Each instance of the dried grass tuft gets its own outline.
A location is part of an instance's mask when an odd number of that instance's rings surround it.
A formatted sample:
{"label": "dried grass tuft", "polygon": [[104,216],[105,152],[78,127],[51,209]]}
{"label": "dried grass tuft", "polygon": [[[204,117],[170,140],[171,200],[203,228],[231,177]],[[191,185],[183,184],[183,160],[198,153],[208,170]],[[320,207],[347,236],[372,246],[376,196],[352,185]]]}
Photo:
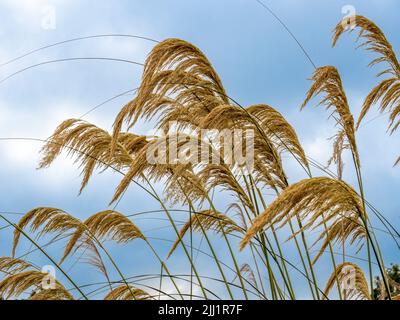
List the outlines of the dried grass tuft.
{"label": "dried grass tuft", "polygon": [[132,286],[128,287],[125,285],[123,285],[116,288],[111,291],[105,296],[104,300],[147,300],[151,299],[150,295],[143,290],[141,289],[136,288]]}
{"label": "dried grass tuft", "polygon": [[[71,294],[55,279],[51,279],[54,281],[56,288],[48,291],[42,288],[42,283],[47,282],[51,275],[35,270],[29,270],[13,274],[6,277],[0,282],[0,296],[8,299],[12,297],[18,297],[23,294],[27,294],[29,289],[34,289],[35,293],[33,294],[32,298],[43,300],[61,299],[66,300],[72,300],[73,298]],[[55,298],[55,293],[58,295]]]}
{"label": "dried grass tuft", "polygon": [[303,227],[301,232],[311,227],[316,228],[324,224],[324,222],[329,225],[332,223],[331,230],[328,226],[328,232],[323,235],[331,241],[343,234],[333,231],[340,224],[344,216],[354,222],[350,226],[346,233],[358,233],[360,226],[358,219],[361,215],[365,215],[359,195],[354,191],[352,187],[341,181],[325,177],[319,177],[303,180],[294,184],[285,189],[271,204],[264,212],[253,220],[251,226],[248,230],[240,245],[242,249],[250,242],[252,238],[266,226],[275,225],[282,227],[288,223],[293,217],[297,217],[302,220]]}
{"label": "dried grass tuft", "polygon": [[[344,132],[351,150],[354,155],[358,168],[360,164],[355,137],[355,132],[354,121],[341,80],[340,76],[336,68],[332,66],[324,66],[316,69],[312,77],[313,84],[309,90],[305,100],[302,106],[303,109],[312,98],[323,93],[324,96],[318,105],[324,105],[327,110],[333,109],[331,116],[335,119],[337,124],[340,128],[340,132]],[[338,138],[342,139],[344,137],[339,135]]]}
{"label": "dried grass tuft", "polygon": [[363,272],[360,267],[353,263],[347,262],[341,264],[336,267],[336,271],[333,272],[328,281],[324,290],[325,296],[328,296],[330,291],[335,284],[337,285],[337,281],[342,287],[343,295],[348,299],[353,299],[370,300],[371,298],[367,281]]}

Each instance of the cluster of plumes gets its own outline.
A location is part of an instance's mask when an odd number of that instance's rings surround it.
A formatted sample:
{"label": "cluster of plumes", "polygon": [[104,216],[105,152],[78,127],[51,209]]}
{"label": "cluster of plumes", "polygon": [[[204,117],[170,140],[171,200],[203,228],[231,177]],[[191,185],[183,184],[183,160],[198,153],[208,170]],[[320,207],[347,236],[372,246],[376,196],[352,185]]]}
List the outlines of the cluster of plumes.
{"label": "cluster of plumes", "polygon": [[[3,299],[17,298],[23,296],[30,300],[74,300],[73,296],[62,284],[49,273],[40,271],[35,267],[24,260],[11,257],[0,257],[0,272],[7,274],[0,282],[0,297]],[[130,285],[122,285],[111,289],[104,298],[104,300],[146,300],[151,299],[151,296],[143,290]]]}
{"label": "cluster of plumes", "polygon": [[328,296],[330,291],[334,285],[339,285],[341,290],[344,297],[349,300],[353,299],[358,300],[370,300],[371,298],[367,281],[363,272],[360,267],[353,263],[345,262],[345,263],[338,265],[328,280],[328,281],[324,290],[325,296]]}
{"label": "cluster of plumes", "polygon": [[[0,271],[7,275],[0,281],[0,297],[7,299],[18,297],[22,295],[27,295],[29,300],[73,300],[73,297],[64,286],[51,275],[51,274],[37,270],[35,267],[23,260],[10,257],[0,257]],[[49,285],[49,287],[44,287],[43,284]]]}
{"label": "cluster of plumes", "polygon": [[[332,66],[317,68],[312,77],[313,82],[302,108],[315,96],[324,95],[320,103],[330,110],[340,129],[334,139],[334,151],[331,160],[338,166],[338,179],[325,178],[311,178],[289,185],[281,159],[282,153],[290,153],[309,174],[309,163],[294,129],[278,111],[266,104],[258,104],[244,108],[228,97],[219,77],[204,54],[191,44],[179,39],[168,39],[155,46],[146,61],[141,84],[134,99],[124,106],[115,119],[112,134],[80,119],[67,119],[55,131],[42,150],[41,168],[49,166],[65,149],[82,168],[81,191],[86,187],[94,171],[111,168],[123,175],[111,201],[114,202],[121,198],[131,184],[140,180],[148,184],[161,181],[165,186],[164,197],[171,202],[190,206],[192,215],[182,228],[169,254],[173,253],[189,230],[203,232],[213,231],[219,234],[237,234],[244,237],[241,243],[242,250],[255,237],[271,226],[284,227],[295,217],[302,226],[290,239],[307,230],[324,229],[314,243],[320,247],[313,263],[317,262],[330,244],[355,244],[361,247],[366,234],[363,222],[366,218],[361,198],[353,188],[341,180],[343,167],[342,155],[343,149],[350,149],[359,168],[360,164],[355,138],[354,122],[338,71]],[[32,233],[40,230],[38,237],[48,233],[67,234],[68,239],[60,264],[72,253],[83,246],[93,254],[90,263],[95,266],[109,279],[99,251],[102,241],[109,239],[121,243],[146,238],[130,219],[119,212],[108,210],[97,213],[82,221],[59,209],[53,208],[37,208],[27,213],[18,223],[14,232],[13,257],[21,235],[29,225]],[[231,150],[226,150],[226,145],[211,135],[203,136],[202,129],[219,131],[241,129],[245,138],[252,133],[254,149],[254,165],[249,171],[232,158],[227,161],[226,151],[236,151],[234,143]],[[237,212],[242,222],[240,226],[233,218],[213,208],[210,193],[221,190],[228,191],[236,200],[227,207]],[[112,289],[105,298],[127,300],[150,299],[150,295],[138,288],[125,284]],[[256,206],[256,195],[251,193],[249,183],[259,191],[266,186],[279,195],[260,215]],[[139,120],[157,120],[156,129],[160,136],[145,137],[130,132]],[[356,290],[349,295],[355,298],[368,298],[368,287],[360,269],[354,266],[357,275]],[[16,279],[17,287],[0,287],[8,295],[19,295],[26,289],[25,281],[33,281],[38,273],[26,274],[26,280]],[[22,274],[31,266],[14,259],[4,265],[0,259],[0,270]],[[385,52],[382,44],[376,44],[378,31],[374,29],[364,34],[372,51]],[[371,101],[379,99],[385,92],[393,102],[398,100],[392,89],[399,85],[394,82],[379,89]],[[353,264],[347,263],[337,267],[336,271],[327,284],[326,295],[341,275],[342,269]],[[257,282],[249,264],[244,264],[240,270],[257,287]],[[373,62],[397,60],[389,54]],[[62,287],[58,288],[52,295],[63,297]],[[362,27],[369,21],[357,18],[358,27]],[[38,292],[36,298],[46,298],[46,292]],[[335,42],[343,31],[337,26]],[[391,63],[392,68],[398,70],[398,64]],[[365,107],[359,122],[369,108]],[[153,155],[155,162],[149,161],[149,155]],[[171,155],[171,150],[177,150],[177,154]],[[257,216],[251,222],[250,216]],[[202,164],[201,159],[209,160]]]}
{"label": "cluster of plumes", "polygon": [[[389,127],[391,134],[399,127],[400,123],[399,117],[400,111],[400,65],[392,46],[378,26],[368,19],[359,15],[354,17],[354,26],[360,29],[358,38],[364,40],[360,46],[365,47],[367,51],[377,53],[378,57],[373,60],[370,64],[372,66],[382,63],[388,64],[389,68],[379,73],[378,76],[387,75],[388,77],[380,82],[377,86],[374,87],[364,101],[361,113],[357,122],[357,128],[360,126],[361,122],[372,106],[380,101],[380,112],[388,111],[390,113],[389,120],[390,120]],[[341,21],[334,30],[333,43],[334,47],[338,40],[343,33],[351,29],[347,28]],[[400,161],[400,157],[396,163],[397,165]]]}
{"label": "cluster of plumes", "polygon": [[294,184],[285,189],[271,204],[264,212],[253,220],[251,225],[241,243],[242,250],[251,240],[255,236],[267,226],[274,225],[281,227],[285,226],[292,218],[297,216],[302,221],[303,227],[300,231],[317,228],[325,225],[329,226],[321,234],[314,244],[322,242],[318,255],[315,257],[314,262],[323,254],[329,243],[344,242],[349,239],[351,243],[358,242],[365,238],[365,230],[363,226],[361,217],[365,215],[360,197],[349,185],[342,181],[325,177],[318,177],[304,180]]}
{"label": "cluster of plumes", "polygon": [[[199,140],[196,136],[192,136],[185,134],[171,134],[166,136],[152,139],[132,158],[132,162],[116,189],[113,197],[112,202],[116,201],[125,191],[134,180],[140,180],[158,182],[164,179],[166,196],[172,202],[187,202],[187,199],[194,201],[205,198],[205,190],[199,178],[194,174],[192,162],[176,162],[179,156],[184,154],[188,148],[193,147],[197,149],[199,153],[209,148],[209,145]],[[177,150],[177,155],[170,154],[170,150]]]}
{"label": "cluster of plumes", "polygon": [[[257,183],[261,182],[277,191],[285,188],[288,183],[282,166],[281,153],[286,152],[293,154],[303,166],[309,168],[306,157],[294,130],[279,112],[267,105],[256,105],[244,108],[230,101],[217,74],[204,54],[192,44],[176,39],[168,39],[155,46],[146,61],[142,81],[135,98],[124,107],[116,118],[112,135],[96,126],[78,119],[70,119],[63,122],[48,141],[42,151],[43,157],[40,164],[41,168],[49,166],[62,151],[66,150],[82,168],[82,181],[81,192],[87,184],[95,169],[104,169],[111,168],[125,174],[111,201],[116,201],[135,179],[165,182],[165,193],[168,200],[182,203],[204,201],[212,188],[221,187],[229,191],[252,211],[254,211],[252,203],[240,186],[240,176],[243,172],[243,167],[232,158],[227,161],[224,141],[219,140],[215,141],[200,134],[201,129],[231,130],[240,129],[247,133],[254,132],[254,164],[251,173]],[[175,142],[179,154],[184,154],[188,148],[188,140],[196,142],[200,152],[209,151],[213,160],[218,159],[217,163],[209,161],[205,164],[194,164],[190,161],[185,162],[149,163],[148,154],[166,141],[166,155]],[[121,131],[123,124],[130,130],[140,118],[148,119],[159,118],[157,128],[166,134],[160,137],[145,137]],[[178,131],[181,136],[186,134],[188,139],[176,138]],[[171,122],[175,124],[171,130]]]}
{"label": "cluster of plumes", "polygon": [[[60,264],[72,253],[80,249],[85,249],[88,257],[86,261],[90,264],[95,267],[109,280],[106,268],[98,248],[104,240],[112,240],[118,243],[126,243],[135,239],[145,239],[145,237],[134,223],[124,215],[118,212],[111,210],[102,211],[91,216],[84,221],[78,219],[60,209],[47,207],[41,207],[32,210],[25,214],[16,225],[14,232],[13,248],[12,252],[14,256],[21,235],[29,225],[31,232],[39,231],[38,238],[44,235],[49,234],[65,235],[69,238],[59,263]],[[10,264],[7,268],[19,269],[27,266],[14,259],[14,265]],[[39,274],[35,273],[31,275],[32,279],[39,279]],[[0,262],[0,271],[8,270]],[[22,290],[14,293],[15,294],[22,293]],[[50,293],[47,291],[41,294],[45,294]]]}
{"label": "cluster of plumes", "polygon": [[[305,154],[294,130],[282,115],[269,105],[259,104],[244,108],[229,99],[219,77],[204,54],[192,44],[176,39],[167,39],[156,46],[147,58],[141,84],[134,99],[123,107],[115,119],[112,136],[106,131],[79,119],[68,119],[58,127],[42,149],[43,157],[39,168],[48,167],[65,150],[82,167],[82,180],[81,191],[86,187],[94,171],[111,168],[123,174],[123,178],[117,187],[112,202],[120,198],[132,182],[141,179],[148,182],[165,182],[165,197],[173,203],[188,204],[198,203],[199,209],[205,200],[210,201],[209,194],[214,190],[223,189],[231,193],[236,199],[230,206],[238,202],[251,212],[255,213],[254,203],[243,184],[244,167],[232,158],[226,160],[226,152],[236,151],[234,143],[231,150],[226,150],[225,140],[201,135],[202,129],[219,131],[241,129],[243,133],[241,143],[250,133],[254,134],[254,166],[246,174],[251,176],[255,184],[260,183],[278,192],[288,186],[280,155],[284,152],[292,154],[305,169],[309,167]],[[40,208],[30,212],[22,219],[15,233],[14,252],[21,230],[31,223],[31,231],[36,231],[42,226],[41,234],[52,232],[70,233],[70,239],[66,246],[61,262],[73,251],[84,245],[94,252],[93,263],[106,274],[105,269],[95,245],[96,240],[109,236],[118,242],[130,241],[129,234],[136,238],[144,238],[138,230],[131,230],[128,222],[128,234],[123,233],[123,216],[107,212],[100,213],[83,222],[58,209]],[[209,209],[207,215],[194,214],[194,219],[182,228],[181,238],[190,226],[196,231],[213,230],[221,233],[242,232],[241,228],[225,214]],[[124,123],[130,131],[140,118],[147,120],[157,119],[156,129],[164,134],[160,136],[145,137],[122,131]],[[188,161],[184,162],[172,162],[168,150],[177,149],[179,155],[186,154],[194,143],[198,149],[198,160],[206,158],[206,163]],[[158,157],[162,152],[167,159],[166,163],[150,163],[147,156],[155,150]],[[242,223],[246,227],[246,218],[240,207]],[[159,148],[164,142],[164,149]],[[114,230],[113,223],[118,224]]]}
{"label": "cluster of plumes", "polygon": [[121,110],[114,123],[114,139],[118,136],[125,121],[131,128],[139,118],[152,119],[156,114],[161,114],[159,127],[167,129],[169,121],[192,124],[198,128],[198,121],[208,114],[214,107],[224,103],[229,103],[224,88],[219,77],[204,54],[194,45],[179,39],[167,39],[154,47],[146,61],[141,84],[136,97]]}
{"label": "cluster of plumes", "polygon": [[[203,184],[210,185],[221,184],[236,194],[236,184],[231,182],[236,180],[238,165],[234,162],[226,162],[223,156],[223,144],[205,139],[200,134],[201,129],[215,130],[219,131],[241,129],[245,132],[255,132],[254,142],[255,154],[253,174],[257,182],[262,182],[276,190],[286,188],[287,182],[282,165],[280,153],[284,151],[292,153],[300,160],[303,165],[308,166],[304,152],[293,129],[278,111],[267,105],[256,105],[246,109],[232,102],[226,94],[220,79],[208,60],[200,50],[191,44],[177,39],[167,39],[154,48],[146,61],[141,84],[136,97],[121,110],[114,123],[112,151],[114,150],[124,123],[131,129],[140,117],[147,120],[157,118],[158,122],[156,128],[165,133],[167,141],[172,141],[171,136],[175,135],[174,130],[197,137],[200,145],[207,144],[221,160],[221,168],[202,166],[193,167],[176,164],[168,166],[150,166],[142,163],[147,150],[142,150],[142,154],[135,159],[123,182],[118,188],[114,200],[120,196],[135,176],[149,171],[151,177],[176,177],[175,171],[191,177],[190,171],[196,176],[201,176]],[[204,191],[204,186],[193,185],[189,192],[199,197],[199,189]],[[225,180],[225,184],[219,181],[221,171],[226,178],[226,166],[233,176]],[[168,183],[168,189],[178,189],[181,187]]]}
{"label": "cluster of plumes", "polygon": [[116,241],[118,243],[126,243],[135,239],[146,239],[139,229],[131,220],[121,213],[111,210],[102,211],[91,216],[83,222],[77,218],[62,210],[55,208],[45,207],[41,207],[32,210],[25,214],[20,220],[16,226],[14,232],[13,251],[12,249],[13,257],[22,232],[29,226],[32,233],[40,230],[38,237],[48,234],[56,233],[61,234],[69,234],[69,240],[60,261],[61,264],[69,254],[75,249],[83,245],[89,249],[103,241],[108,239]]}

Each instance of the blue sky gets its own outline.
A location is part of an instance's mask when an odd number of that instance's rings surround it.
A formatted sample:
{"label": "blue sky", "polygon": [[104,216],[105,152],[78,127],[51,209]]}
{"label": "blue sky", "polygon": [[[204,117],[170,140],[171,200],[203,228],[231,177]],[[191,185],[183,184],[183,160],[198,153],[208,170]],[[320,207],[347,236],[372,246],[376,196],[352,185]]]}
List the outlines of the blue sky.
{"label": "blue sky", "polygon": [[[280,110],[294,126],[308,155],[323,163],[331,156],[331,143],[327,139],[335,133],[333,123],[327,120],[328,115],[323,108],[308,107],[300,113],[299,108],[311,83],[307,80],[314,70],[297,45],[280,24],[255,1],[245,0],[223,1],[154,1],[0,0],[0,64],[33,49],[59,41],[82,36],[119,33],[144,36],[160,40],[171,37],[188,40],[203,50],[221,77],[228,94],[244,105],[267,103]],[[142,67],[109,61],[72,61],[33,68],[0,83],[0,138],[26,137],[46,139],[63,119],[81,116],[96,105],[120,93],[139,86]],[[380,69],[366,68],[372,57],[363,50],[355,50],[354,36],[344,36],[336,48],[331,49],[331,30],[342,17],[341,7],[351,4],[361,14],[375,21],[384,31],[396,52],[400,52],[400,43],[398,39],[400,2],[394,0],[344,1],[288,0],[278,1],[264,0],[295,34],[317,65],[334,65],[339,69],[354,115],[358,116],[363,99],[377,81],[375,75]],[[0,185],[0,211],[25,212],[37,206],[52,206],[61,208],[82,218],[106,208],[120,177],[110,172],[95,176],[81,196],[77,197],[80,181],[79,172],[70,159],[60,158],[51,169],[36,171],[41,143],[29,141],[0,141],[0,170],[2,181]],[[396,227],[400,227],[398,198],[400,167],[392,168],[394,161],[400,154],[399,134],[386,135],[387,120],[385,116],[374,119],[378,114],[377,108],[373,108],[357,135],[367,197]],[[76,57],[109,57],[143,62],[154,44],[145,40],[107,37],[74,42],[44,50],[0,68],[0,79],[33,64],[49,60]],[[158,271],[143,245],[135,243],[127,248],[110,245],[127,274],[138,274],[147,270]],[[132,97],[123,96],[90,113],[85,119],[109,130],[120,107]],[[139,190],[132,187],[119,205],[118,210],[127,214],[160,208]],[[137,220],[137,224],[154,235],[174,239],[168,229],[149,230],[168,225],[160,220]],[[379,234],[386,262],[398,262],[398,250],[387,236]],[[80,264],[70,271],[83,282],[100,281],[101,275],[85,272],[85,267]],[[11,229],[0,230],[0,255],[10,255]],[[45,13],[49,8],[55,10],[55,29],[44,29],[42,25]],[[289,162],[287,168],[291,183],[303,178],[303,174]],[[184,270],[184,257],[180,251],[173,259],[173,265]],[[354,184],[353,171],[349,160],[343,178]],[[47,263],[37,253],[30,255],[39,265]],[[163,255],[169,248],[155,241],[156,246]],[[136,130],[146,133],[150,126],[142,124]],[[29,243],[22,243],[19,254],[29,249]],[[59,256],[59,246],[49,249],[55,256]],[[208,259],[199,259],[199,265],[206,268]],[[321,269],[320,276],[322,280],[328,275]],[[16,221],[19,216],[9,214],[10,218]],[[224,250],[221,246],[220,253],[224,257]]]}

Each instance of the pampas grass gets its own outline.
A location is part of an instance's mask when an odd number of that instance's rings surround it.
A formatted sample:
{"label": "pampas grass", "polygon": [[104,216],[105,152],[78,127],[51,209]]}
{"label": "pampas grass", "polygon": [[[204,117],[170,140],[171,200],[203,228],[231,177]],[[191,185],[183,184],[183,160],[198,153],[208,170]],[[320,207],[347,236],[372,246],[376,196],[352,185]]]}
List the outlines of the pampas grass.
{"label": "pampas grass", "polygon": [[[113,209],[99,212],[82,221],[60,209],[47,207],[35,208],[24,215],[16,225],[0,216],[15,228],[11,257],[0,257],[0,269],[5,275],[0,284],[0,295],[4,298],[28,297],[33,300],[89,298],[61,265],[81,248],[88,263],[105,275],[108,292],[101,297],[107,300],[140,300],[165,297],[165,281],[172,285],[174,295],[180,298],[199,298],[193,291],[196,287],[204,299],[218,297],[212,283],[222,284],[225,298],[266,299],[296,299],[298,284],[308,284],[309,299],[370,299],[373,285],[367,281],[362,268],[351,261],[336,262],[334,250],[340,246],[368,262],[370,280],[372,280],[372,263],[378,263],[387,299],[391,298],[387,282],[382,254],[370,220],[363,189],[360,158],[357,147],[356,129],[372,105],[382,98],[381,111],[389,109],[392,133],[398,126],[398,84],[400,69],[393,49],[379,28],[366,18],[357,15],[356,26],[361,29],[360,36],[366,39],[365,47],[379,55],[372,64],[383,62],[389,64],[390,79],[382,81],[366,98],[361,115],[355,124],[339,72],[334,66],[317,67],[311,78],[312,83],[301,109],[315,98],[320,98],[319,104],[325,106],[335,120],[339,131],[333,138],[333,154],[328,165],[336,165],[338,176],[313,177],[311,168],[317,164],[307,156],[293,127],[278,110],[267,104],[258,104],[245,107],[229,97],[215,69],[198,47],[179,39],[168,39],[157,44],[146,59],[141,83],[134,98],[122,107],[115,119],[111,133],[81,119],[68,119],[60,124],[41,150],[42,158],[38,168],[48,168],[64,150],[81,169],[82,180],[80,192],[86,188],[94,172],[110,169],[122,176],[110,202],[119,204],[132,184],[147,193],[161,209],[174,233],[175,240],[170,240],[168,253],[164,259],[151,242],[151,238],[136,225],[133,218]],[[118,263],[104,245],[105,240],[123,244],[134,241],[148,249],[157,261],[159,288],[137,283],[122,273]],[[221,130],[245,129],[254,132],[254,167],[245,171],[237,161],[227,162],[224,157],[224,146],[200,135],[202,129]],[[16,256],[16,250],[22,236],[28,239],[62,272],[82,296],[75,296],[57,281],[54,290],[41,289],[40,284],[46,274],[34,268],[30,262]],[[160,145],[160,140],[183,153],[188,149],[187,140],[192,141],[200,153],[207,149],[208,159],[219,160],[211,163],[176,162],[163,164],[147,162],[147,153]],[[68,240],[58,264],[37,241],[50,233]],[[358,189],[344,181],[342,152],[350,150],[358,180]],[[283,155],[292,157],[304,171],[305,179],[291,184],[286,174]],[[198,249],[196,255],[202,252],[211,259],[210,270],[202,270],[194,254],[196,250],[193,238],[197,233],[204,239],[208,252]],[[184,276],[174,275],[170,260],[182,249],[188,272]],[[152,121],[160,135],[142,136],[132,132],[139,121]],[[330,253],[332,264],[326,284],[320,281],[320,273],[328,268],[320,262],[326,251]],[[343,287],[344,276],[342,271],[349,268],[354,271],[355,287],[350,291]],[[177,220],[170,206],[180,206],[185,219]],[[345,31],[341,23],[337,25],[334,36],[334,45]],[[293,263],[293,255],[284,250],[284,244],[292,246],[300,262]],[[121,279],[114,281],[104,257],[110,262]],[[228,206],[225,211],[217,205],[220,196]],[[156,183],[164,185],[163,195],[157,192]],[[190,283],[190,290],[182,289],[183,280]],[[211,268],[216,268],[216,276],[209,276]],[[337,286],[338,296],[333,295],[331,289]],[[343,253],[342,259],[351,259]],[[164,155],[170,156],[167,147]],[[36,241],[30,234],[36,234]]]}

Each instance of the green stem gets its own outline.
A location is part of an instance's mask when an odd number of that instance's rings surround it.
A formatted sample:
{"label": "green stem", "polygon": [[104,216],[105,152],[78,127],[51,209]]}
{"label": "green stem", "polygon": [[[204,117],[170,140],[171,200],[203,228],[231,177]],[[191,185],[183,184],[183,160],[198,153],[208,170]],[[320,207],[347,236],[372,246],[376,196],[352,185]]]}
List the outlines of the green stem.
{"label": "green stem", "polygon": [[146,177],[143,174],[143,179],[147,182],[152,191],[153,195],[161,205],[165,212],[182,246],[191,266],[192,266],[193,270],[198,281],[203,295],[206,300],[208,299],[207,295],[200,278],[196,268],[186,247],[186,246],[183,241],[180,237],[179,234],[179,230],[178,230],[174,221],[171,215],[163,202],[160,198],[155,190]]}
{"label": "green stem", "polygon": [[[222,225],[220,221],[218,221],[219,227],[226,243],[231,256],[236,270],[237,275],[241,284],[243,293],[246,300],[248,300],[248,297],[244,283],[240,270],[239,266],[236,259],[235,255],[233,251],[229,240],[223,226]],[[214,206],[214,205],[208,194],[205,194],[206,198],[209,203],[210,207],[214,212],[218,212]]]}
{"label": "green stem", "polygon": [[[372,265],[372,261],[369,246],[370,244],[372,248],[378,265],[380,270],[387,293],[389,300],[391,300],[391,295],[384,268],[383,261],[381,262],[379,257],[375,246],[371,237],[370,231],[368,227],[368,218],[366,210],[365,201],[364,191],[363,186],[361,172],[357,162],[355,154],[356,150],[352,150],[352,156],[357,176],[359,186],[363,209],[363,213],[360,213],[360,217],[364,225],[366,231],[367,237],[367,245],[369,265],[371,292],[371,298],[373,295],[373,284]],[[379,247],[378,243],[377,244]]]}
{"label": "green stem", "polygon": [[[168,268],[149,241],[146,238],[145,241],[155,256],[159,261],[162,267],[167,273],[170,279],[181,298],[183,300],[184,298],[182,294],[173,277]],[[162,279],[162,276],[161,277]]]}
{"label": "green stem", "polygon": [[[271,255],[276,263],[286,286],[292,298],[294,294],[291,288],[290,277],[287,283],[288,272],[284,273],[276,257],[275,253],[266,233],[261,231],[257,236],[259,236],[262,243],[263,244],[262,249],[267,265],[268,272],[270,281],[271,290],[272,292],[272,287],[278,287],[280,292],[280,289],[277,283],[269,261],[268,253],[266,250],[266,241],[268,242],[271,254]],[[247,190],[249,198],[254,208],[253,213],[255,217],[260,214],[259,213],[258,205],[254,191],[253,185],[252,183],[251,189],[249,183],[246,178],[246,175],[242,174]],[[244,206],[248,219],[251,220],[250,216],[246,208]],[[260,197],[262,202],[265,208],[265,204],[262,197]],[[285,263],[281,254],[281,256],[281,262]],[[251,180],[251,175],[249,177]]]}

